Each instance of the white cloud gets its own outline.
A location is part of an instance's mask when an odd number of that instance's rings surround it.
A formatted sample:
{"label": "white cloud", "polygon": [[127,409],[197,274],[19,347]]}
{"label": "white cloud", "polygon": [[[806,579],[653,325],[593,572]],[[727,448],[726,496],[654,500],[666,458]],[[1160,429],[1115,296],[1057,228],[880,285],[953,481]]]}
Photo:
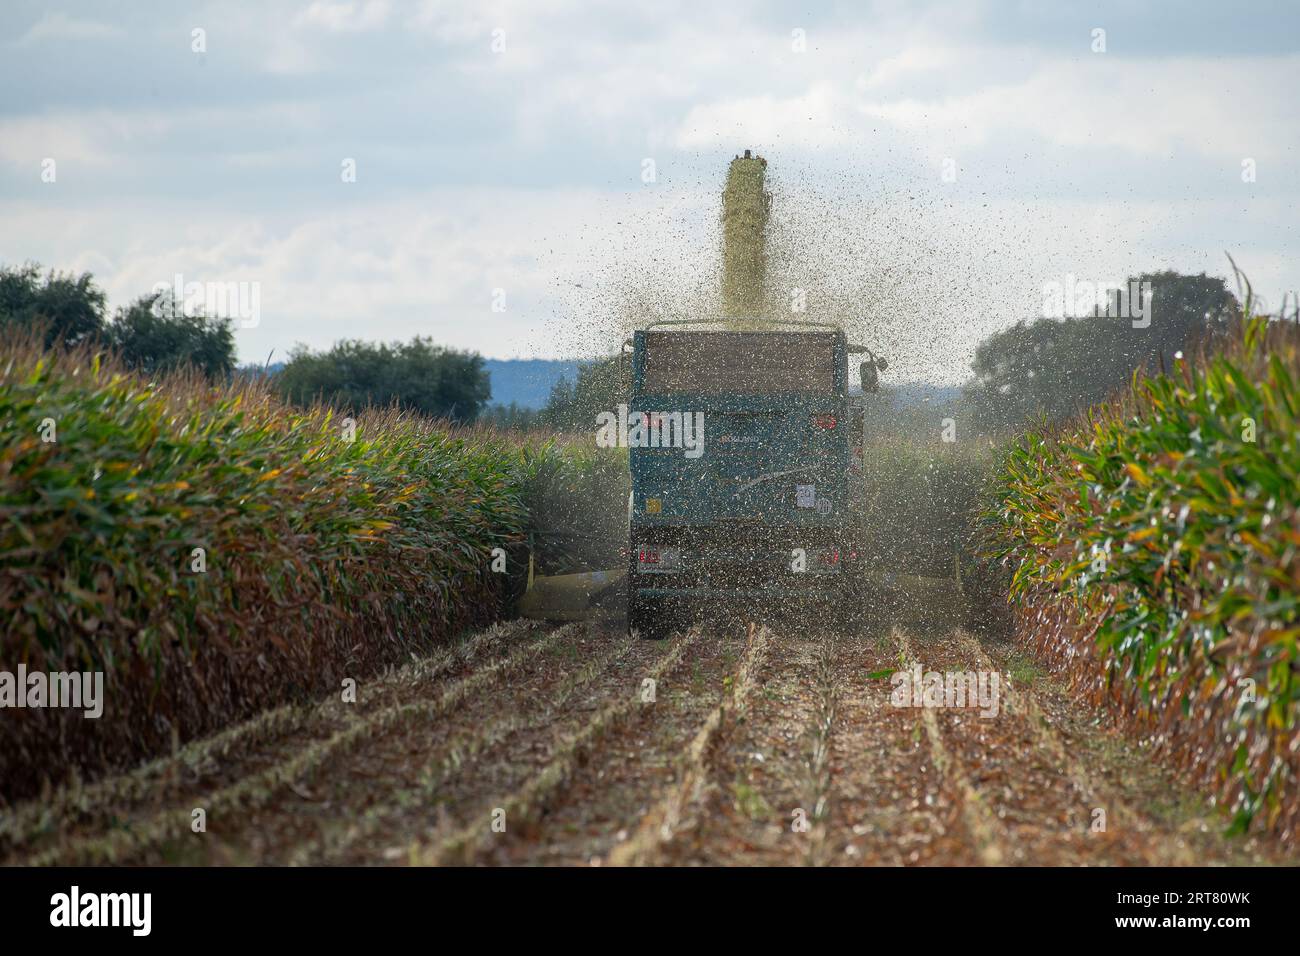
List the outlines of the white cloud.
{"label": "white cloud", "polygon": [[285,147],[263,148],[253,151],[239,148],[259,145],[251,131],[274,129],[299,132],[320,122],[319,109],[308,105],[296,106],[271,102],[244,109],[220,106],[182,110],[141,109],[123,110],[63,110],[39,116],[0,116],[0,163],[9,163],[21,168],[30,167],[49,156],[59,162],[80,163],[101,166],[115,165],[120,171],[158,161],[160,150],[175,149],[188,139],[197,140],[219,132],[229,146],[224,155],[232,166],[255,166],[271,164],[289,155]]}
{"label": "white cloud", "polygon": [[861,90],[877,90],[897,86],[919,75],[930,74],[951,68],[956,59],[951,51],[933,43],[924,43],[903,48],[898,54],[882,59],[859,77],[857,84]]}
{"label": "white cloud", "polygon": [[761,96],[730,99],[692,107],[671,135],[671,144],[679,149],[688,150],[732,145],[738,143],[761,145],[778,144],[808,149],[841,145],[859,134],[851,127],[858,124],[852,110],[852,104],[841,91],[828,84],[818,84],[803,94],[786,97]]}
{"label": "white cloud", "polygon": [[157,143],[176,119],[157,112],[139,113],[121,113],[100,109],[100,111],[51,113],[47,116],[0,117],[0,163],[9,163],[24,168],[32,168],[47,156],[59,163],[104,166],[122,158],[122,153],[145,143]]}
{"label": "white cloud", "polygon": [[31,170],[34,177],[39,174],[40,163],[46,158],[52,158],[58,163],[103,165],[109,158],[111,131],[109,122],[102,121],[92,127],[88,124],[69,122],[67,114],[53,116],[0,118],[0,162]]}
{"label": "white cloud", "polygon": [[62,12],[49,12],[29,28],[17,42],[23,46],[49,41],[87,39],[103,39],[123,36],[125,31],[117,27],[91,20],[74,18]]}
{"label": "white cloud", "polygon": [[985,86],[968,93],[921,99],[864,96],[858,107],[865,116],[882,119],[922,137],[954,145],[981,145],[1033,134],[1056,146],[1108,148],[1144,157],[1164,156],[1182,148],[1211,157],[1256,156],[1275,158],[1294,154],[1300,138],[1294,123],[1290,91],[1300,70],[1300,57],[1237,59],[1166,58],[1155,60],[1123,60],[1100,55],[1066,61],[1048,60],[1021,82]]}
{"label": "white cloud", "polygon": [[295,17],[295,25],[320,28],[330,32],[347,33],[375,30],[385,25],[391,11],[389,0],[314,0]]}

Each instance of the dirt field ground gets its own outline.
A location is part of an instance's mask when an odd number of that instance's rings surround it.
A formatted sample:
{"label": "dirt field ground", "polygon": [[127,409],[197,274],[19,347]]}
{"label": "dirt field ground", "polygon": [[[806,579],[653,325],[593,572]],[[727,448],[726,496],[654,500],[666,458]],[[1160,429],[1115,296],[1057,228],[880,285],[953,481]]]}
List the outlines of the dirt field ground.
{"label": "dirt field ground", "polygon": [[[738,622],[695,628],[658,642],[629,639],[617,623],[553,626],[517,621],[497,626],[359,687],[357,700],[277,709],[136,770],[22,805],[0,817],[0,859],[3,863],[760,865],[1069,864],[1074,865],[1296,863],[1264,840],[1223,838],[1224,818],[1090,712],[1068,698],[1011,647],[950,626],[820,634]],[[981,716],[981,707],[909,707],[891,703],[891,675],[916,664],[924,671],[998,673],[1002,684],[997,717]]]}

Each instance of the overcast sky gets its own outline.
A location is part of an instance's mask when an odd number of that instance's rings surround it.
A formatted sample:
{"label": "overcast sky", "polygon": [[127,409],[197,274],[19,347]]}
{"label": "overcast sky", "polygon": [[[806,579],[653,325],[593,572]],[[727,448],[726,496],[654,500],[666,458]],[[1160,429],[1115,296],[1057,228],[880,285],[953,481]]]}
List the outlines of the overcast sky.
{"label": "overcast sky", "polygon": [[93,272],[117,307],[179,273],[188,281],[259,283],[260,322],[237,333],[241,361],[283,357],[297,341],[321,348],[342,337],[397,339],[419,334],[496,357],[568,355],[608,348],[628,314],[686,314],[716,293],[718,195],[729,157],[748,146],[768,157],[775,205],[773,286],[809,289],[809,313],[850,313],[854,331],[891,357],[899,377],[960,381],[980,335],[1038,313],[1045,284],[1072,276],[1100,283],[1159,268],[1227,275],[1229,251],[1272,305],[1300,285],[1299,4],[1287,3],[860,2],[837,4],[442,2],[319,0],[198,3],[3,1],[0,20],[0,261]]}

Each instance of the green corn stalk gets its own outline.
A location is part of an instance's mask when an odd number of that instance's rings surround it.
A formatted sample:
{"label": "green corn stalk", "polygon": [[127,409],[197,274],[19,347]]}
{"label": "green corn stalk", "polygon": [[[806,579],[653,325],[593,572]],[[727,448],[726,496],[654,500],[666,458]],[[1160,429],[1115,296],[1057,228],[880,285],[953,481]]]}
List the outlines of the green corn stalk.
{"label": "green corn stalk", "polygon": [[1295,330],[1256,317],[1245,321],[1237,345],[1204,361],[1180,361],[1171,374],[1138,380],[1126,397],[1061,430],[1028,433],[1009,450],[999,470],[995,494],[981,517],[988,555],[1012,568],[1010,601],[1018,604],[1063,604],[1074,617],[1076,633],[1094,635],[1090,652],[1105,665],[1112,686],[1132,695],[1149,711],[1178,718],[1161,725],[1165,732],[1212,756],[1210,771],[1224,789],[1237,831],[1246,829],[1257,815],[1293,828],[1299,815],[1297,779],[1297,643],[1300,631],[1300,403],[1296,372],[1300,367]]}

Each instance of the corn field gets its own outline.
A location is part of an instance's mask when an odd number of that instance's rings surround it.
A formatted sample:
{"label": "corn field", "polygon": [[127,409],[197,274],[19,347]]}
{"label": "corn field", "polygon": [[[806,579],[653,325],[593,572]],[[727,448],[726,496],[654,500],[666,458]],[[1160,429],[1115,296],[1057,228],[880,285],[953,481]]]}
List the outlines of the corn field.
{"label": "corn field", "polygon": [[[576,481],[582,472],[555,443],[522,444],[486,430],[465,431],[387,410],[345,420],[325,407],[292,408],[253,383],[213,387],[194,377],[152,381],[123,372],[92,353],[44,353],[36,342],[10,342],[0,354],[0,605],[4,607],[3,659],[35,669],[105,671],[111,710],[102,721],[83,721],[78,711],[17,709],[0,727],[0,772],[6,798],[31,792],[65,765],[78,774],[119,766],[285,700],[322,694],[442,640],[455,631],[496,619],[522,580],[530,495],[542,497],[558,473]],[[496,548],[506,553],[506,574],[491,573]]]}
{"label": "corn field", "polygon": [[1260,824],[1294,836],[1300,826],[1300,739],[1297,735],[1297,639],[1300,635],[1300,387],[1300,337],[1292,326],[1255,317],[1243,321],[1226,353],[1178,361],[1169,373],[1137,379],[1124,397],[1063,429],[1032,432],[1016,443],[995,477],[993,503],[983,516],[991,553],[1011,570],[1010,594],[1025,638],[1095,702],[1111,703],[1217,793],[1238,832]]}

